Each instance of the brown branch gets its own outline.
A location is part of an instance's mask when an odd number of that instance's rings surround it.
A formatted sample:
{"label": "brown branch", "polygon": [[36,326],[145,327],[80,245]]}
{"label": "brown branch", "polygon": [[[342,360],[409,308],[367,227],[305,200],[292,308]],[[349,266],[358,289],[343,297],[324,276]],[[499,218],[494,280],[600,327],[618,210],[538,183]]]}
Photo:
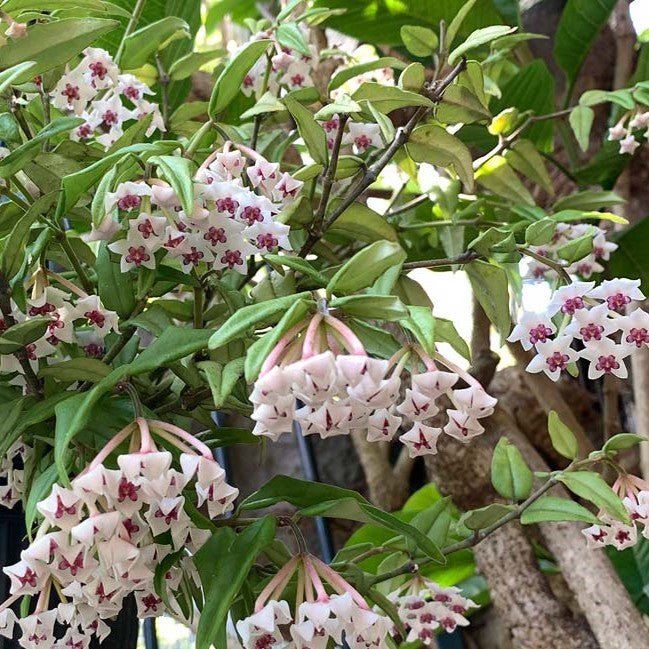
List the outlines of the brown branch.
{"label": "brown branch", "polygon": [[[412,132],[421,120],[431,112],[431,108],[420,106],[404,126],[397,129],[394,139],[390,144],[366,170],[358,182],[349,191],[345,197],[330,214],[323,219],[323,223],[317,232],[311,232],[299,253],[300,257],[305,257],[322,236],[331,226],[355,201],[367,188],[375,182],[381,172],[391,160],[399,149],[407,142]],[[466,62],[463,58],[448,74],[444,79],[434,82],[423,93],[434,102],[440,102],[446,89],[466,67]]]}
{"label": "brown branch", "polygon": [[474,251],[466,251],[455,257],[408,262],[403,264],[403,270],[410,270],[420,268],[428,268],[448,266],[459,265],[467,263],[481,258],[480,254]]}

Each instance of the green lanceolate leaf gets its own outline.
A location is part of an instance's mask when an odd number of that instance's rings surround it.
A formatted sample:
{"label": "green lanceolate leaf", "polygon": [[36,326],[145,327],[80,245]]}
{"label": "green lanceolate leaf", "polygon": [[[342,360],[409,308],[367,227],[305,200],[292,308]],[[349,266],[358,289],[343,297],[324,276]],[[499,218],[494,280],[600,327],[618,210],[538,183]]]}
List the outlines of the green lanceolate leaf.
{"label": "green lanceolate leaf", "polygon": [[215,349],[246,335],[250,330],[278,322],[287,309],[297,300],[310,298],[310,293],[305,292],[297,294],[278,298],[243,307],[231,316],[212,336],[209,341],[209,349]]}
{"label": "green lanceolate leaf", "polygon": [[212,645],[217,649],[226,649],[225,638],[225,626],[228,612],[235,598],[241,589],[248,574],[259,554],[274,541],[277,520],[273,517],[267,516],[257,521],[238,534],[227,528],[219,528],[194,557],[194,562],[198,570],[205,594],[205,600],[196,635],[196,649],[208,649]]}
{"label": "green lanceolate leaf", "polygon": [[435,337],[438,342],[445,342],[451,345],[453,349],[467,360],[471,361],[471,353],[468,345],[458,332],[453,321],[435,316]]}
{"label": "green lanceolate leaf", "polygon": [[159,171],[162,175],[171,185],[179,199],[186,214],[190,214],[193,212],[194,190],[193,179],[194,171],[192,162],[186,158],[177,156],[164,155],[166,156],[153,156],[148,162],[157,166]]}
{"label": "green lanceolate leaf", "polygon": [[316,162],[327,166],[328,158],[328,152],[325,131],[315,120],[311,112],[305,107],[289,95],[282,99],[284,103],[296,122],[300,135],[304,141],[311,156]]}
{"label": "green lanceolate leaf", "polygon": [[372,294],[356,295],[336,298],[330,302],[330,307],[339,309],[348,315],[361,318],[394,321],[408,317],[408,310],[398,297]]}
{"label": "green lanceolate leaf", "polygon": [[226,108],[231,101],[236,97],[247,74],[254,64],[266,51],[271,41],[267,40],[254,41],[243,48],[235,57],[230,60],[221,73],[214,86],[209,104],[208,113],[213,119]]}
{"label": "green lanceolate leaf", "polygon": [[10,68],[15,65],[29,61],[33,62],[33,66],[23,72],[17,79],[24,82],[31,79],[35,75],[51,70],[66,63],[95,41],[100,36],[119,27],[119,21],[102,18],[68,18],[29,25],[25,38],[11,39],[0,48],[0,68]]}
{"label": "green lanceolate leaf", "polygon": [[298,25],[294,22],[286,22],[279,25],[276,32],[276,36],[279,43],[283,46],[296,51],[307,56],[311,56],[311,51],[307,42]]}
{"label": "green lanceolate leaf", "polygon": [[371,286],[388,268],[402,264],[407,255],[397,243],[386,241],[377,241],[360,250],[339,269],[331,279],[327,287],[327,294],[333,294],[354,292]]}
{"label": "green lanceolate leaf", "polygon": [[247,383],[251,383],[256,379],[263,364],[267,356],[280,339],[293,327],[306,318],[306,317],[313,305],[312,300],[298,299],[289,307],[277,324],[268,332],[254,343],[247,351],[245,359],[245,375]]}
{"label": "green lanceolate leaf", "polygon": [[184,79],[189,77],[203,65],[219,58],[225,54],[225,50],[220,49],[201,52],[192,52],[176,60],[169,68],[169,75],[171,79],[175,81]]}
{"label": "green lanceolate leaf", "polygon": [[2,93],[16,80],[27,77],[31,74],[31,69],[35,66],[35,62],[31,61],[25,61],[12,66],[8,69],[4,70],[0,73],[0,93]]}
{"label": "green lanceolate leaf", "polygon": [[590,136],[595,114],[593,109],[587,106],[579,106],[574,108],[570,113],[569,118],[569,122],[579,146],[584,153],[587,150],[590,143]]}
{"label": "green lanceolate leaf", "polygon": [[504,437],[499,440],[494,450],[491,468],[491,482],[500,495],[510,500],[517,501],[523,500],[529,496],[533,483],[533,474],[526,464],[519,450]]}
{"label": "green lanceolate leaf", "polygon": [[513,32],[517,28],[513,28],[503,25],[493,25],[493,26],[482,28],[471,33],[467,39],[450,53],[448,59],[449,63],[453,65],[467,52],[478,47],[491,42],[497,38]]}
{"label": "green lanceolate leaf", "polygon": [[554,194],[554,189],[548,172],[546,168],[544,160],[532,142],[528,140],[522,139],[514,143],[511,148],[505,154],[505,158],[510,165],[517,171],[536,183],[545,190],[548,194]]}
{"label": "green lanceolate leaf", "polygon": [[401,325],[412,333],[428,355],[433,356],[435,349],[434,345],[435,339],[435,320],[432,314],[431,308],[423,306],[415,306],[407,305],[408,316],[401,321]]}
{"label": "green lanceolate leaf", "polygon": [[0,255],[0,266],[4,275],[9,279],[13,278],[18,272],[23,265],[25,249],[29,235],[30,229],[37,219],[47,212],[52,206],[56,197],[56,193],[52,192],[37,199],[32,205],[29,210],[20,216],[13,227],[4,246]]}
{"label": "green lanceolate leaf", "polygon": [[415,56],[420,57],[432,56],[438,47],[439,41],[437,34],[428,28],[415,25],[408,25],[401,27],[400,32],[401,38],[407,50]]}
{"label": "green lanceolate leaf", "polygon": [[573,471],[562,473],[557,475],[557,479],[564,484],[567,488],[578,496],[590,501],[599,508],[604,510],[615,518],[624,522],[628,522],[629,518],[628,514],[622,502],[615,492],[608,485],[599,474],[587,471]]}
{"label": "green lanceolate leaf", "polygon": [[600,522],[597,517],[584,507],[573,501],[567,498],[563,498],[550,496],[543,496],[526,508],[522,514],[520,519],[522,524],[530,524],[548,522],[577,521],[592,524],[596,524]]}
{"label": "green lanceolate leaf", "polygon": [[610,438],[604,445],[602,449],[605,453],[612,454],[620,450],[631,448],[639,443],[647,441],[647,438],[637,434],[631,433],[620,433]]}
{"label": "green lanceolate leaf", "polygon": [[56,135],[71,130],[85,121],[81,118],[77,117],[63,117],[55,120],[46,126],[31,139],[21,145],[0,161],[0,178],[8,178],[24,168],[24,166],[40,152],[43,142]]}
{"label": "green lanceolate leaf", "polygon": [[505,516],[509,514],[512,510],[512,506],[503,505],[496,502],[485,507],[468,512],[462,516],[461,521],[468,529],[475,531],[484,529],[499,521]]}
{"label": "green lanceolate leaf", "polygon": [[419,106],[432,107],[432,101],[422,95],[402,90],[395,86],[387,86],[374,82],[364,82],[352,95],[352,99],[358,103],[364,100],[372,102],[376,109],[385,114],[400,108]]}
{"label": "green lanceolate leaf", "polygon": [[11,354],[19,350],[41,338],[45,334],[50,319],[45,317],[37,317],[15,324],[4,331],[0,337],[0,354],[6,355]]}
{"label": "green lanceolate leaf", "polygon": [[526,244],[537,246],[544,245],[550,242],[556,230],[556,221],[550,218],[544,218],[539,221],[537,221],[528,226],[525,231],[525,240]]}
{"label": "green lanceolate leaf", "polygon": [[177,16],[166,16],[135,31],[124,39],[124,48],[120,64],[127,69],[134,69],[143,66],[156,51],[164,48],[173,40],[180,38],[191,38],[191,31],[189,25],[182,19]]}
{"label": "green lanceolate leaf", "polygon": [[578,451],[578,444],[577,439],[574,434],[561,420],[555,411],[550,411],[548,418],[548,429],[552,444],[556,451],[568,459],[575,459]]}
{"label": "green lanceolate leaf", "polygon": [[[388,223],[385,218],[364,204],[356,201],[350,205],[334,222],[328,230],[335,234],[342,234],[351,238],[369,242],[380,240],[397,241],[398,236],[393,226]],[[331,204],[331,209],[335,209],[339,202],[335,199]]]}
{"label": "green lanceolate leaf", "polygon": [[394,57],[383,57],[363,63],[339,69],[329,82],[328,89],[330,92],[342,86],[345,82],[354,77],[377,69],[390,68],[401,70],[405,68],[406,64],[402,61]]}
{"label": "green lanceolate leaf", "polygon": [[105,307],[115,311],[123,318],[130,317],[136,305],[134,283],[130,274],[121,272],[119,260],[112,260],[106,245],[103,241],[98,249],[96,267],[99,295]]}
{"label": "green lanceolate leaf", "polygon": [[509,297],[507,275],[501,267],[482,261],[475,261],[466,265],[465,270],[469,277],[474,294],[490,320],[503,339],[508,336],[511,325],[511,320],[509,310]]}
{"label": "green lanceolate leaf", "polygon": [[407,154],[416,162],[425,162],[435,165],[447,167],[451,165],[468,192],[473,190],[473,177],[472,158],[468,148],[457,138],[449,133],[442,127],[435,125],[423,125],[414,130],[406,146]]}

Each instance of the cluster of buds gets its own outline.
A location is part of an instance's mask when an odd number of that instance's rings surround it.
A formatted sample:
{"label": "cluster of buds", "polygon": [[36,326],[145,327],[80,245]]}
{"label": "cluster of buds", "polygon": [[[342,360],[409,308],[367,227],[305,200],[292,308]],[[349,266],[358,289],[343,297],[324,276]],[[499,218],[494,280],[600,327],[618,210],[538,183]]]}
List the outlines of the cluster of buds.
{"label": "cluster of buds", "polygon": [[621,499],[632,523],[617,520],[602,510],[597,514],[601,522],[585,529],[581,532],[586,536],[589,547],[601,547],[609,545],[621,550],[635,545],[638,539],[638,531],[649,540],[649,483],[633,475],[627,474],[619,476],[612,487]]}
{"label": "cluster of buds", "polygon": [[407,633],[407,638],[394,638],[401,641],[412,642],[420,641],[426,645],[430,645],[439,631],[452,632],[459,626],[466,626],[470,623],[465,616],[468,610],[477,606],[472,600],[462,596],[460,589],[453,587],[443,588],[436,583],[420,575],[417,575],[388,595],[388,599],[394,604]]}
{"label": "cluster of buds", "polygon": [[[364,598],[336,572],[314,556],[303,554],[294,557],[280,569],[264,588],[256,601],[253,614],[237,622],[236,627],[245,649],[282,649],[290,644],[300,649],[325,649],[331,639],[337,647],[345,640],[350,649],[367,649],[386,646],[386,639],[392,627],[390,619],[381,613],[371,610]],[[297,571],[295,611],[292,616],[288,601],[280,599],[292,577]],[[333,594],[327,593],[327,585]]]}
{"label": "cluster of buds", "polygon": [[[12,317],[16,322],[21,323],[37,318],[48,318],[49,322],[42,337],[27,345],[26,352],[33,370],[37,372],[39,368],[39,359],[46,358],[51,361],[56,353],[58,360],[66,360],[76,344],[89,357],[101,357],[104,352],[104,339],[111,332],[118,330],[118,313],[105,308],[98,295],[89,295],[68,280],[54,272],[40,267],[31,277],[28,288],[31,284],[31,296],[25,301],[25,313],[13,304]],[[11,354],[2,354],[0,358],[0,374],[17,373],[13,383],[24,385],[23,369],[17,359]],[[0,318],[0,331],[7,329],[7,323]],[[49,280],[55,281],[66,290],[50,285]]]}
{"label": "cluster of buds", "polygon": [[[592,251],[589,255],[565,267],[566,272],[585,279],[589,279],[593,273],[603,272],[604,268],[600,262],[609,260],[610,256],[618,247],[616,243],[606,240],[607,233],[604,229],[588,224],[580,223],[574,224],[558,223],[551,242],[542,246],[529,246],[530,250],[540,257],[546,258],[554,264],[559,265],[563,264],[559,255],[559,249],[571,241],[589,233],[593,233]],[[527,260],[526,275],[534,279],[556,279],[556,271],[538,259]]]}
{"label": "cluster of buds", "polygon": [[4,456],[0,461],[0,477],[6,484],[0,486],[0,505],[9,508],[13,508],[16,503],[22,500],[24,489],[24,468],[25,464],[34,451],[26,445],[20,439],[12,444]]}
{"label": "cluster of buds", "polygon": [[[588,378],[595,379],[607,374],[612,374],[620,378],[625,378],[629,375],[624,359],[634,351],[649,344],[649,314],[640,308],[626,315],[627,305],[634,300],[643,300],[644,296],[640,289],[640,280],[614,279],[604,281],[596,287],[595,282],[575,282],[557,289],[544,313],[523,312],[508,339],[511,343],[519,341],[525,350],[535,349],[536,354],[525,369],[532,373],[543,372],[554,381],[558,380],[562,372],[581,357],[589,362]],[[573,348],[574,340],[579,342],[580,350]],[[551,319],[557,315],[558,326]]]}
{"label": "cluster of buds", "polygon": [[649,127],[649,111],[643,111],[639,110],[634,113],[629,112],[625,113],[622,117],[613,127],[609,128],[608,141],[619,141],[620,149],[620,154],[627,154],[632,155],[641,144],[636,138],[635,130],[645,130],[645,140],[647,137],[647,130]]}
{"label": "cluster of buds", "polygon": [[63,112],[79,116],[86,121],[71,132],[71,139],[78,141],[93,140],[101,144],[108,150],[123,133],[124,124],[130,120],[141,120],[150,115],[152,116],[146,135],[150,135],[156,130],[165,131],[165,125],[157,104],[149,101],[145,97],[155,94],[148,86],[131,74],[122,74],[108,52],[99,48],[87,48],[81,61],[74,69],[66,71],[51,92],[52,104]]}
{"label": "cluster of buds", "polygon": [[[274,217],[298,195],[303,183],[292,178],[290,174],[280,172],[278,163],[271,163],[245,146],[232,150],[227,142],[223,149],[210,155],[198,171],[194,181],[194,201],[191,213],[186,213],[175,191],[163,180],[156,180],[122,183],[105,196],[105,216],[89,235],[89,239],[112,239],[119,231],[120,237],[108,246],[110,250],[120,255],[122,272],[143,267],[152,269],[164,258],[173,260],[188,274],[201,264],[215,270],[232,269],[245,274],[247,270],[246,259],[255,254],[280,248],[290,251],[289,228]],[[243,149],[253,163],[249,165],[239,149]]]}
{"label": "cluster of buds", "polygon": [[[211,531],[197,527],[185,510],[185,489],[192,487],[199,507],[204,505],[212,519],[230,509],[238,491],[226,483],[224,471],[213,458],[210,450],[191,434],[171,424],[137,418],[114,436],[81,474],[72,480],[70,488],[54,485],[49,496],[36,505],[44,520],[34,539],[22,553],[19,563],[3,568],[11,581],[11,596],[0,608],[0,633],[11,638],[15,619],[9,605],[22,596],[39,594],[35,612],[17,622],[23,632],[19,643],[27,649],[49,649],[54,646],[86,648],[93,634],[102,639],[110,632],[105,620],[118,614],[127,595],[134,593],[140,618],[162,615],[166,608],[154,588],[155,569],[171,552],[184,552],[184,556],[165,576],[165,587],[172,593],[183,580],[192,579],[198,588],[200,583],[190,556],[209,538]],[[180,472],[172,467],[172,453],[156,448],[153,435],[180,449]],[[132,451],[117,457],[117,470],[103,465],[106,458],[121,445],[130,442]],[[57,641],[53,630],[56,620],[69,626],[65,638]],[[61,603],[55,609],[47,610],[52,588],[56,590]],[[74,644],[65,644],[72,637]]]}
{"label": "cluster of buds", "polygon": [[[347,325],[331,315],[318,314],[298,324],[283,336],[264,362],[250,398],[255,407],[252,416],[256,423],[253,433],[277,440],[282,433],[291,432],[294,421],[299,424],[303,435],[318,434],[323,438],[359,430],[366,431],[368,441],[390,441],[405,421],[412,422],[412,427],[398,439],[408,447],[411,456],[437,453],[437,441],[442,432],[464,442],[485,431],[477,419],[491,415],[497,400],[489,396],[478,382],[465,372],[440,356],[435,357],[452,372],[439,371],[432,359],[419,347],[404,348],[388,360],[369,357],[361,342]],[[440,411],[434,402],[445,393],[449,396],[455,408],[447,410],[448,422],[442,429],[425,424]],[[411,360],[410,387],[405,389],[405,397],[401,398],[402,372]],[[467,382],[468,388],[451,390],[460,377]]]}

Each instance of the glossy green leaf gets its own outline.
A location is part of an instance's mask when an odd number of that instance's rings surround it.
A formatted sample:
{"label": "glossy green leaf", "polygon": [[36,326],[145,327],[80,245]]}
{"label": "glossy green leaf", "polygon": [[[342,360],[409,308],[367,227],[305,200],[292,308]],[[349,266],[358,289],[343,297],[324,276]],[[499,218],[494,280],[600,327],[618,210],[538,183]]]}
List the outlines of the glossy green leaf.
{"label": "glossy green leaf", "polygon": [[405,68],[406,64],[402,61],[394,57],[380,57],[380,58],[369,61],[363,63],[340,68],[334,75],[328,85],[328,91],[330,92],[342,86],[345,82],[354,77],[375,70],[390,68],[401,70]]}
{"label": "glossy green leaf", "polygon": [[164,155],[162,156],[154,156],[148,161],[152,164],[157,166],[160,173],[167,180],[174,190],[179,199],[185,213],[191,215],[193,211],[194,193],[194,186],[193,182],[194,170],[192,162],[185,157],[177,156]]}
{"label": "glossy green leaf", "polygon": [[[363,203],[355,202],[346,209],[334,222],[329,229],[333,234],[342,234],[354,239],[358,239],[362,241],[373,242],[379,240],[397,241],[398,237],[394,228],[383,217]],[[331,204],[331,209],[335,209],[339,202],[335,199]]]}
{"label": "glossy green leaf", "polygon": [[10,68],[15,65],[30,61],[35,63],[18,78],[23,82],[31,79],[35,75],[51,70],[66,63],[96,41],[98,37],[120,26],[118,21],[101,18],[67,18],[48,22],[37,23],[30,25],[24,38],[10,40],[0,48],[0,68]]}
{"label": "glossy green leaf", "polygon": [[413,92],[420,92],[423,87],[426,80],[426,75],[424,66],[418,62],[413,62],[405,68],[399,76],[398,85],[401,88]]}
{"label": "glossy green leaf", "polygon": [[315,120],[311,112],[305,107],[289,95],[282,100],[295,120],[300,135],[304,141],[311,156],[316,162],[326,166],[328,162],[328,151],[325,130]]}
{"label": "glossy green leaf", "polygon": [[170,66],[168,74],[171,79],[175,81],[184,79],[189,77],[204,64],[211,62],[225,55],[225,50],[220,49],[197,52],[192,52],[178,59]]}
{"label": "glossy green leaf", "polygon": [[73,358],[42,368],[37,375],[44,377],[49,376],[61,381],[67,381],[71,382],[80,381],[87,381],[92,383],[96,383],[107,376],[111,372],[111,368],[100,360],[92,358]]}
{"label": "glossy green leaf", "polygon": [[476,3],[476,0],[466,0],[457,12],[448,26],[446,32],[446,48],[452,46],[456,36],[463,22]]}
{"label": "glossy green leaf", "polygon": [[21,145],[0,161],[0,178],[8,178],[24,168],[24,166],[40,152],[43,142],[58,134],[71,130],[85,121],[81,118],[77,117],[63,117],[54,120],[42,129],[31,139]]}
{"label": "glossy green leaf", "polygon": [[376,109],[385,114],[401,108],[421,106],[432,107],[431,100],[421,95],[400,89],[395,86],[388,86],[374,82],[364,82],[352,95],[352,99],[357,102],[366,101],[372,102]]}
{"label": "glossy green leaf", "polygon": [[483,164],[477,172],[475,176],[477,183],[486,189],[515,203],[525,203],[531,205],[535,204],[534,200],[530,193],[503,156],[496,155]]}
{"label": "glossy green leaf", "polygon": [[15,324],[3,331],[0,337],[0,355],[12,354],[39,339],[45,334],[50,319],[45,317],[37,317]]}
{"label": "glossy green leaf", "polygon": [[439,44],[439,40],[436,33],[428,28],[415,25],[406,25],[401,27],[400,34],[402,40],[407,50],[416,57],[426,57],[431,56],[436,50]]}
{"label": "glossy green leaf", "polygon": [[615,518],[624,522],[628,522],[629,518],[628,514],[621,500],[617,495],[598,473],[586,471],[575,471],[573,472],[565,472],[557,475],[557,479],[561,482],[571,491],[581,498],[588,500],[601,509],[603,509]]}
{"label": "glossy green leaf", "polygon": [[294,22],[281,22],[277,28],[276,35],[278,42],[283,46],[296,51],[307,56],[311,56],[312,54],[308,43],[298,25]]}
{"label": "glossy green leaf", "polygon": [[274,327],[251,345],[246,353],[245,360],[245,376],[248,383],[255,381],[267,356],[283,336],[293,327],[306,318],[313,305],[313,301],[302,299],[294,301]]}
{"label": "glossy green leaf", "polygon": [[537,221],[528,226],[525,231],[525,241],[527,245],[541,246],[550,243],[556,230],[556,221],[549,218],[544,218],[539,221]]}
{"label": "glossy green leaf", "polygon": [[113,261],[105,243],[103,241],[98,248],[96,268],[98,284],[98,293],[105,307],[116,312],[123,318],[128,318],[132,313],[135,307],[135,287],[130,274],[121,272],[119,258]]}
{"label": "glossy green leaf", "polygon": [[415,128],[406,146],[407,154],[416,162],[425,162],[435,165],[447,167],[451,165],[468,192],[473,190],[473,175],[472,158],[468,148],[459,139],[447,132],[444,128],[434,125],[425,125]]}
{"label": "glossy green leaf", "polygon": [[325,286],[328,279],[309,262],[299,257],[289,255],[267,254],[262,257],[274,268],[280,272],[283,272],[283,267],[285,266],[309,277],[321,286]]}
{"label": "glossy green leaf", "polygon": [[497,38],[513,32],[517,28],[501,25],[493,25],[475,31],[462,43],[449,54],[448,60],[451,65],[455,64],[466,52],[491,42]]}
{"label": "glossy green leaf", "polygon": [[24,261],[24,254],[31,227],[38,218],[47,212],[53,205],[57,195],[53,192],[40,197],[30,206],[29,210],[20,216],[11,230],[9,235],[0,254],[0,267],[4,275],[9,279],[13,278],[21,268]]}
{"label": "glossy green leaf", "polygon": [[587,106],[580,106],[575,107],[570,113],[569,118],[569,123],[572,129],[576,139],[582,151],[586,152],[590,143],[590,136],[595,114],[593,109]]}
{"label": "glossy green leaf", "polygon": [[576,521],[591,524],[596,524],[600,523],[599,519],[586,508],[567,498],[563,498],[550,496],[543,496],[528,506],[522,514],[520,519],[522,524],[532,524],[546,522]]}
{"label": "glossy green leaf", "polygon": [[330,302],[330,307],[339,309],[348,315],[361,318],[394,321],[399,320],[408,316],[408,309],[397,297],[372,294],[367,294],[363,295],[355,295],[337,298]]}
{"label": "glossy green leaf", "polygon": [[648,441],[646,437],[632,433],[621,433],[613,436],[607,440],[602,449],[606,453],[614,453],[620,450],[631,448],[640,443]]}
{"label": "glossy green leaf", "polygon": [[429,356],[433,356],[435,351],[435,319],[433,318],[432,311],[429,307],[421,306],[413,306],[407,305],[408,317],[403,319],[400,324],[412,333],[417,341]]}
{"label": "glossy green leaf", "polygon": [[480,100],[472,91],[465,87],[457,84],[454,84],[447,88],[444,93],[442,102],[438,106],[435,115],[438,120],[447,124],[464,123],[470,123],[485,120],[491,117],[490,111],[482,104]]}
{"label": "glossy green leaf", "polygon": [[532,142],[528,140],[522,139],[514,143],[511,147],[505,154],[505,158],[510,165],[517,171],[536,183],[550,195],[554,195],[554,187],[546,167],[544,160]]}
{"label": "glossy green leaf", "polygon": [[398,244],[390,241],[376,241],[360,250],[344,263],[327,284],[327,294],[333,294],[354,292],[368,287],[389,268],[401,264],[405,260],[406,254]]}
{"label": "glossy green leaf", "polygon": [[461,519],[462,523],[469,529],[474,531],[484,529],[499,521],[512,511],[512,507],[498,503],[493,503],[482,508],[476,509],[466,513]]}
{"label": "glossy green leaf", "polygon": [[556,451],[568,459],[575,459],[578,451],[578,443],[574,434],[561,420],[555,411],[550,411],[548,418],[548,429],[552,444]]}
{"label": "glossy green leaf", "polygon": [[28,535],[31,539],[31,530],[37,515],[37,505],[40,501],[45,499],[50,493],[53,485],[57,480],[57,467],[53,464],[46,465],[45,470],[38,474],[31,485],[25,506],[25,526],[28,531]]}
{"label": "glossy green leaf", "polygon": [[0,93],[3,93],[15,80],[27,77],[31,74],[31,70],[35,65],[34,61],[27,61],[19,63],[7,69],[0,72]]}
{"label": "glossy green leaf", "polygon": [[257,115],[286,111],[286,106],[278,99],[274,93],[268,91],[257,100],[253,106],[241,114],[241,119],[246,120]]}
{"label": "glossy green leaf", "polygon": [[506,339],[511,327],[511,320],[509,310],[509,299],[507,275],[501,267],[479,260],[466,265],[465,270],[470,280],[473,292],[489,319],[494,325],[502,339]]}
{"label": "glossy green leaf", "polygon": [[275,536],[276,518],[267,516],[246,527],[239,535],[227,528],[219,528],[196,554],[193,559],[198,571],[205,595],[205,602],[199,621],[196,637],[196,649],[208,649],[213,646],[217,649],[226,649],[225,638],[225,626],[228,613],[258,555],[273,542]]}
{"label": "glossy green leaf", "polygon": [[209,103],[208,113],[213,118],[223,111],[240,92],[241,85],[249,71],[256,62],[266,51],[271,41],[265,39],[251,42],[247,45],[233,58],[228,62],[215,83]]}
{"label": "glossy green leaf", "polygon": [[621,205],[625,203],[625,199],[613,191],[587,190],[586,191],[576,192],[557,200],[554,205],[555,212],[566,210],[594,210],[615,205]]}
{"label": "glossy green leaf", "polygon": [[582,259],[592,253],[593,247],[593,239],[598,230],[591,228],[588,232],[560,246],[557,250],[558,256],[569,263],[573,263]]}
{"label": "glossy green leaf", "polygon": [[252,329],[276,323],[291,305],[302,298],[309,299],[311,294],[307,292],[265,301],[241,308],[228,319],[209,339],[209,349],[215,349],[247,335]]}
{"label": "glossy green leaf", "polygon": [[444,342],[450,344],[453,349],[467,360],[471,360],[470,348],[466,342],[460,335],[457,330],[453,321],[435,316],[435,337],[438,342]]}
{"label": "glossy green leaf", "polygon": [[155,52],[163,48],[176,38],[191,38],[190,28],[186,21],[176,16],[166,16],[131,33],[124,41],[124,47],[120,64],[124,69],[135,69],[144,65]]}
{"label": "glossy green leaf", "polygon": [[491,470],[491,481],[497,492],[503,497],[509,500],[518,501],[526,499],[530,494],[533,484],[533,475],[517,447],[511,443],[503,436],[498,442],[493,452]]}
{"label": "glossy green leaf", "polygon": [[568,0],[559,20],[554,39],[554,58],[566,74],[570,85],[574,82],[587,55],[599,32],[603,28],[616,4],[616,0]]}

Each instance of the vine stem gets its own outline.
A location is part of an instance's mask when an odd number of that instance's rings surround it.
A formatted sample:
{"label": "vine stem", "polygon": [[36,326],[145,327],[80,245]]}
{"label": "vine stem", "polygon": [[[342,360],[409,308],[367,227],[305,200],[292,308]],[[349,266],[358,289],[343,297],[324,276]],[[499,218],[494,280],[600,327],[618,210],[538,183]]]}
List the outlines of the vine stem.
{"label": "vine stem", "polygon": [[[168,73],[165,68],[160,56],[160,52],[156,52],[155,57],[156,65],[158,72],[158,82],[160,87],[162,116],[165,128],[168,132],[169,124],[169,112],[170,108],[169,93],[169,88],[170,78]],[[165,139],[166,132],[161,134],[162,139]]]}
{"label": "vine stem", "polygon": [[571,284],[572,280],[565,267],[559,263],[553,261],[539,254],[524,246],[517,247],[521,253],[532,258],[546,266],[557,273],[560,279],[567,285]]}
{"label": "vine stem", "polygon": [[481,258],[480,254],[471,250],[461,253],[455,257],[427,260],[408,262],[403,264],[403,270],[411,270],[421,268],[430,268],[456,265],[468,263]]}
{"label": "vine stem", "polygon": [[83,288],[88,294],[94,294],[95,292],[94,286],[82,266],[81,263],[69,242],[64,232],[59,235],[59,241],[69,260],[72,265]]}
{"label": "vine stem", "polygon": [[[447,555],[475,546],[498,529],[507,523],[520,517],[523,512],[533,503],[558,483],[557,478],[551,477],[525,500],[500,519],[491,525],[481,530],[477,530],[473,535],[461,541],[448,546],[442,549],[442,554]],[[371,586],[404,574],[414,573],[421,568],[433,564],[433,559],[420,564],[410,561],[395,569],[378,575],[369,580],[368,586]]]}
{"label": "vine stem", "polygon": [[[298,256],[305,257],[322,236],[333,224],[378,177],[380,173],[392,159],[396,153],[408,140],[412,132],[421,120],[431,113],[432,107],[419,106],[404,127],[398,127],[394,139],[390,144],[365,171],[362,177],[350,190],[346,196],[328,216],[324,217],[320,227],[310,233],[300,251]],[[446,89],[466,67],[466,61],[464,57],[444,78],[433,83],[430,87],[426,89],[425,94],[432,102],[437,103],[442,100],[443,94]]]}
{"label": "vine stem", "polygon": [[146,0],[137,0],[130,18],[128,22],[114,58],[115,65],[119,65],[125,46],[125,42],[129,35],[134,31],[143,10]]}

